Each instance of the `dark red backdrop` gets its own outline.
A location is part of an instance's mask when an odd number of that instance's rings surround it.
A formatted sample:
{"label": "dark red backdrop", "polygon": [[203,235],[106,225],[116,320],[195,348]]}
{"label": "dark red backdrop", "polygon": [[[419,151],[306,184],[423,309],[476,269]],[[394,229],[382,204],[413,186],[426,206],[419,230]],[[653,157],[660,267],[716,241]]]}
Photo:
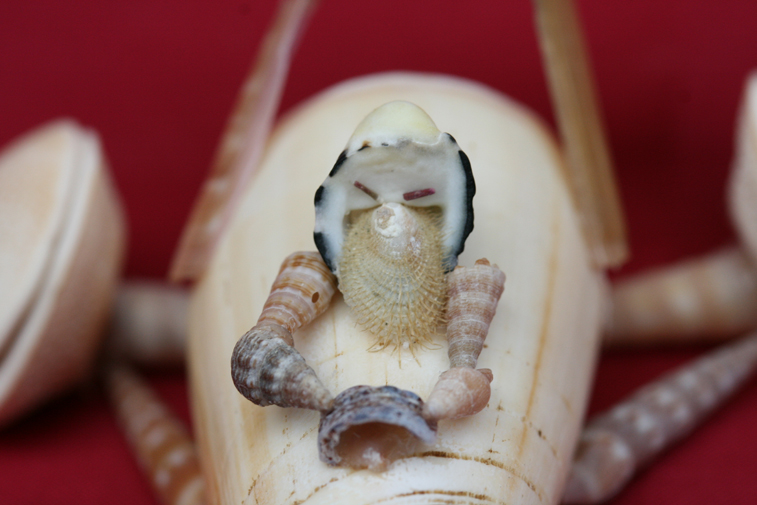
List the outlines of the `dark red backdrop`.
{"label": "dark red backdrop", "polygon": [[[234,98],[276,5],[274,0],[100,2],[93,0],[4,0],[0,5],[0,145],[26,130],[57,116],[68,115],[100,131],[127,209],[131,229],[127,276],[163,277],[181,227],[207,168]],[[706,251],[733,240],[722,197],[731,157],[735,114],[745,76],[757,63],[757,4],[753,0],[696,2],[682,0],[618,2],[587,0],[579,2],[591,48],[629,224],[633,258],[622,274]],[[405,69],[450,73],[476,79],[510,95],[552,120],[527,0],[461,2],[452,0],[355,2],[347,0],[323,0],[297,52],[283,102],[283,111],[325,87],[351,76],[384,70]],[[129,454],[97,387],[90,384],[0,433],[0,503],[155,503]],[[614,503],[757,504],[757,429],[757,384],[753,383],[702,429],[637,479]],[[644,382],[698,354],[701,349],[604,354],[599,371],[591,410],[606,408]],[[162,395],[188,420],[185,383],[181,373],[151,376]]]}

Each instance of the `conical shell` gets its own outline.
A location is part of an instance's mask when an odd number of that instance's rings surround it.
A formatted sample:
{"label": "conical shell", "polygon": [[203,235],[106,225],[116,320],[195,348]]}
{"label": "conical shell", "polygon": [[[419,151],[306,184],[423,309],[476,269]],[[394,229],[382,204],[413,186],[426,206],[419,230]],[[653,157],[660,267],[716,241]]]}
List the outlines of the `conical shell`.
{"label": "conical shell", "polygon": [[144,281],[123,281],[118,288],[106,344],[108,353],[117,359],[148,366],[159,367],[183,365],[186,359],[187,320],[188,315],[189,295],[187,290],[163,283]]}
{"label": "conical shell", "polygon": [[457,267],[448,275],[448,285],[449,301],[447,311],[448,324],[447,329],[447,337],[449,341],[450,368],[461,367],[475,368],[500,298],[504,290],[505,275],[496,265],[492,266],[486,259],[480,259],[471,267]]}
{"label": "conical shell", "polygon": [[433,209],[408,207],[394,203],[387,203],[371,211],[361,213],[347,234],[339,267],[340,274],[339,287],[347,303],[355,312],[361,325],[375,335],[377,349],[407,343],[412,346],[429,342],[443,318],[446,285],[439,217]]}
{"label": "conical shell", "polygon": [[492,371],[488,369],[478,370],[462,367],[450,369],[442,374],[436,384],[424,407],[424,417],[431,421],[438,421],[442,419],[456,419],[476,414],[486,406],[491,396],[491,384],[493,377]]}
{"label": "conical shell", "polygon": [[251,402],[262,407],[269,405],[277,405],[281,407],[294,407],[317,410],[327,410],[331,404],[331,395],[294,347],[291,333],[281,326],[263,323],[255,326],[242,337],[234,348],[234,353],[231,359],[231,375],[238,390]]}
{"label": "conical shell", "polygon": [[284,260],[257,323],[264,322],[277,324],[285,328],[291,333],[308,324],[327,308],[336,290],[336,279],[323,261],[319,253],[312,251],[293,253]]}
{"label": "conical shell", "polygon": [[122,366],[111,366],[106,375],[107,390],[124,432],[141,465],[164,504],[169,505],[201,505],[206,503],[205,486],[194,444],[186,429],[138,376],[132,371]]}
{"label": "conical shell", "polygon": [[300,354],[294,347],[293,332],[312,321],[328,307],[336,288],[336,280],[317,252],[297,252],[288,256],[282,264],[267,299],[257,325],[240,338],[234,349],[231,362],[232,378],[239,392],[259,406],[276,405],[283,407],[298,407],[323,411],[330,407],[332,397]]}
{"label": "conical shell", "polygon": [[605,337],[605,344],[637,344],[729,338],[757,327],[757,269],[743,248],[731,247],[703,257],[679,263],[666,268],[643,273],[621,281],[612,289],[612,313]]}
{"label": "conical shell", "polygon": [[735,392],[757,369],[757,333],[735,343],[726,345],[644,387],[625,401],[591,420],[582,434],[564,499],[568,503],[596,503],[608,499],[620,490],[630,479],[635,471],[687,434]]}

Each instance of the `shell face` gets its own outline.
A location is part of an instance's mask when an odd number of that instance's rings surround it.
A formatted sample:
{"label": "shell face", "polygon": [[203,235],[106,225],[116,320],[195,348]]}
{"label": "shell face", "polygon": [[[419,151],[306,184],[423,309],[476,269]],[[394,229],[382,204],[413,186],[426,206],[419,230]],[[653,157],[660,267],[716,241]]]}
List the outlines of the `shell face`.
{"label": "shell face", "polygon": [[473,225],[472,199],[475,193],[475,185],[468,159],[451,135],[441,132],[423,110],[409,102],[390,102],[373,111],[359,124],[324,183],[318,189],[315,196],[316,221],[314,235],[315,242],[326,264],[336,275],[346,302],[356,314],[361,325],[377,337],[375,349],[427,343],[443,321],[446,298],[445,273],[454,268]]}
{"label": "shell face", "polygon": [[433,208],[414,208],[389,202],[373,210],[360,212],[350,227],[344,243],[344,252],[339,265],[341,274],[340,287],[347,304],[357,314],[360,324],[377,337],[375,348],[379,350],[391,345],[399,347],[406,343],[411,347],[428,342],[443,319],[446,296],[445,269],[440,228],[439,211]]}
{"label": "shell face", "polygon": [[454,268],[463,249],[465,240],[473,228],[473,215],[472,200],[475,193],[475,186],[468,158],[451,135],[439,131],[427,114],[420,108],[408,102],[391,102],[376,109],[361,122],[338,158],[328,177],[317,191],[315,197],[316,220],[314,234],[315,242],[329,268],[340,278],[340,259],[349,222],[347,216],[354,211],[374,208],[382,204],[392,202],[415,207],[437,207],[441,209],[440,226],[443,252],[448,269]]}

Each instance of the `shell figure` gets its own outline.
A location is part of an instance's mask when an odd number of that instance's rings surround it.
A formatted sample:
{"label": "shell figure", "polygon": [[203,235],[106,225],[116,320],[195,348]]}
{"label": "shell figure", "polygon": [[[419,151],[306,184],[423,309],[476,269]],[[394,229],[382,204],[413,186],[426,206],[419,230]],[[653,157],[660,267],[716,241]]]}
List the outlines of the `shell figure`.
{"label": "shell figure", "polygon": [[[484,408],[490,397],[491,370],[474,370],[504,285],[504,273],[484,259],[471,268],[457,267],[457,259],[473,226],[472,200],[476,190],[469,161],[452,136],[441,132],[423,110],[409,102],[390,102],[373,111],[360,123],[325,181],[316,192],[314,241],[320,253],[295,253],[284,261],[257,324],[237,342],[232,358],[232,375],[237,389],[256,405],[307,408],[322,412],[318,437],[319,457],[327,464],[383,471],[392,460],[415,453],[422,444],[434,444],[438,420],[471,416]],[[354,386],[333,397],[294,347],[293,333],[326,310],[338,283],[345,302],[355,314],[359,325],[376,339],[371,351],[428,348],[433,336],[447,323],[451,369],[442,375],[427,405],[417,394],[390,386]]]}
{"label": "shell figure", "polygon": [[325,262],[338,278],[345,301],[358,316],[360,323],[377,337],[376,348],[408,344],[412,347],[427,341],[443,321],[446,292],[444,273],[455,267],[465,241],[473,228],[473,200],[475,185],[469,160],[451,135],[441,132],[423,110],[411,103],[398,101],[388,103],[375,110],[360,123],[323,184],[318,189],[315,196],[316,218],[314,240]]}

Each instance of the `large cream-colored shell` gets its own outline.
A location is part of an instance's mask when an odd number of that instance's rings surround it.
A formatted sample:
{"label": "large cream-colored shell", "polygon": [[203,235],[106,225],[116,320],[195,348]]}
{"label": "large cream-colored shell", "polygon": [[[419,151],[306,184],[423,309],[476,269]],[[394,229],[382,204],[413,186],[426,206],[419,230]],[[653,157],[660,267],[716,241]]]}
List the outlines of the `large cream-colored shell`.
{"label": "large cream-colored shell", "polygon": [[12,419],[89,374],[103,335],[123,257],[125,232],[121,208],[105,166],[105,161],[97,136],[70,121],[58,121],[44,126],[26,135],[10,147],[0,162],[0,425]]}
{"label": "large cream-colored shell", "polygon": [[[197,436],[213,502],[227,504],[273,504],[277,505],[439,503],[559,503],[586,404],[602,316],[603,277],[593,270],[564,179],[559,151],[541,123],[525,110],[488,88],[455,78],[413,74],[388,74],[349,81],[320,95],[290,115],[276,130],[264,161],[210,267],[193,296],[190,319],[190,369]],[[256,321],[281,262],[291,252],[312,247],[313,195],[354,126],[379,104],[398,99],[412,101],[427,111],[441,129],[451,133],[470,157],[479,190],[474,201],[477,221],[459,263],[469,265],[484,256],[507,273],[508,288],[501,300],[477,366],[493,369],[492,397],[487,408],[471,418],[440,423],[437,443],[424,452],[396,462],[381,474],[332,468],[319,461],[316,446],[318,412],[255,406],[237,392],[229,375],[229,361],[235,341]],[[356,384],[394,385],[427,397],[439,377],[449,366],[445,336],[436,337],[437,349],[398,356],[389,350],[368,353],[374,337],[360,329],[341,297],[336,295],[330,309],[295,336],[295,344],[324,383],[334,394]]]}
{"label": "large cream-colored shell", "polygon": [[732,217],[738,233],[746,250],[751,256],[752,260],[757,264],[757,72],[751,74],[746,84],[736,142],[736,152],[730,184],[729,203]]}

